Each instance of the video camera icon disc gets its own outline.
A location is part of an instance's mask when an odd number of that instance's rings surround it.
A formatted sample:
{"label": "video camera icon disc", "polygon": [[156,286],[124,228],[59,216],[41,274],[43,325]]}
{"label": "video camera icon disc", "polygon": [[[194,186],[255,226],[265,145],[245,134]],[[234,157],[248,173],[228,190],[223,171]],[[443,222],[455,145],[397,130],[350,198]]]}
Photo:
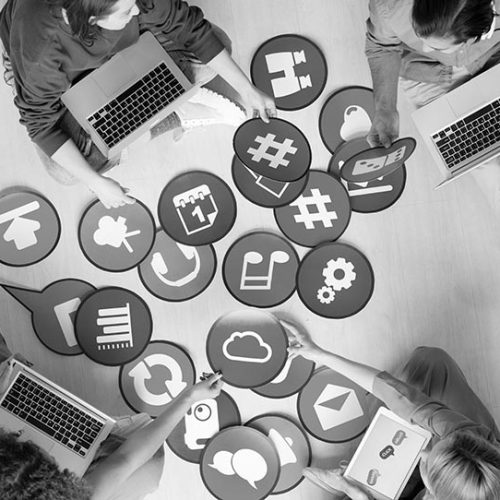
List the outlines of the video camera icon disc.
{"label": "video camera icon disc", "polygon": [[158,214],[161,226],[168,235],[175,240],[185,245],[198,246],[209,244],[219,240],[225,236],[233,226],[236,216],[236,201],[230,188],[222,179],[208,172],[198,171],[190,171],[176,177],[167,184],[161,193],[158,205]]}
{"label": "video camera icon disc", "polygon": [[85,210],[80,221],[78,234],[80,246],[86,258],[98,268],[112,272],[126,271],[138,265],[147,255],[153,244],[156,229],[153,217],[148,208],[137,199],[135,203],[107,209],[101,202],[95,201]]}
{"label": "video camera icon disc", "polygon": [[217,265],[215,251],[211,245],[195,247],[184,245],[175,241],[162,230],[158,230],[153,247],[138,268],[139,276],[145,287],[155,296],[165,301],[181,301],[188,300],[200,294],[207,288],[213,279]]}
{"label": "video camera icon disc", "polygon": [[181,458],[189,462],[196,463],[200,463],[203,450],[209,440],[217,434],[220,430],[241,424],[241,419],[239,410],[237,405],[233,398],[223,390],[217,398],[196,402],[167,438],[167,443],[172,451]]}
{"label": "video camera icon disc", "polygon": [[210,440],[203,453],[200,466],[200,474],[205,485],[212,495],[219,500],[264,500],[274,489],[277,483],[280,471],[280,464],[278,454],[270,438],[256,429],[244,426],[237,426],[223,430]]}
{"label": "video camera icon disc", "polygon": [[330,173],[343,182],[349,195],[351,207],[353,211],[363,213],[371,213],[380,211],[388,208],[394,204],[400,197],[404,190],[406,182],[406,169],[404,165],[393,172],[383,177],[378,178],[372,181],[368,181],[357,183],[345,181],[341,177],[341,170],[347,161],[359,153],[365,151],[369,148],[365,138],[358,138],[342,144],[331,158],[328,168],[329,173]]}
{"label": "video camera icon disc", "polygon": [[370,419],[364,390],[359,386],[346,377],[328,368],[322,368],[317,370],[299,394],[297,405],[298,414],[302,424],[310,434],[323,441],[335,443],[341,443],[353,440],[362,434],[368,426]]}
{"label": "video camera icon disc", "polygon": [[273,210],[277,224],[283,233],[294,242],[304,246],[314,247],[320,242],[337,240],[348,226],[351,215],[351,209],[348,195],[343,185],[331,175],[323,171],[313,170],[309,173],[308,181],[305,188],[298,198],[288,205]]}
{"label": "video camera icon disc", "polygon": [[283,182],[297,181],[307,173],[311,163],[311,148],[304,134],[294,125],[282,119],[271,118],[267,124],[259,118],[246,121],[238,128],[234,136],[233,147],[237,156],[243,164],[257,174],[272,179]]}
{"label": "video camera icon disc", "polygon": [[206,347],[207,357],[213,371],[221,371],[225,382],[234,386],[244,388],[249,388],[261,386],[272,380],[284,368],[288,355],[287,349],[288,343],[287,335],[278,320],[271,314],[256,310],[242,310],[226,314],[218,319],[212,326],[208,335]]}
{"label": "video camera icon disc", "polygon": [[278,414],[265,414],[253,418],[245,425],[256,429],[268,436],[273,443],[278,453],[280,461],[280,473],[278,482],[272,494],[281,494],[289,491],[296,487],[303,479],[303,469],[309,466],[311,462],[311,449],[309,441],[305,433],[293,420]]}
{"label": "video camera icon disc", "polygon": [[301,263],[297,275],[297,291],[302,302],[314,313],[327,318],[344,318],[355,314],[365,307],[372,295],[374,286],[374,277],[372,268],[367,258],[358,249],[343,243],[326,243],[316,247],[306,254]]}
{"label": "video camera icon disc", "polygon": [[0,263],[16,267],[31,265],[40,261],[47,257],[56,247],[60,237],[61,229],[60,219],[53,205],[44,197],[36,193],[28,191],[10,193],[0,197]]}
{"label": "video camera icon disc", "polygon": [[191,359],[184,349],[174,343],[165,341],[154,341],[149,343],[139,357],[121,367],[119,376],[120,390],[124,399],[131,408],[138,413],[145,412],[154,417],[160,415],[169,404],[184,390],[194,384],[196,377],[194,365]]}
{"label": "video camera icon disc", "polygon": [[237,240],[229,249],[226,254],[223,265],[223,277],[227,288],[236,299],[247,305],[259,307],[269,307],[277,305],[288,299],[295,290],[295,277],[299,263],[299,259],[295,250],[287,240],[270,232],[259,231],[244,236]]}
{"label": "video camera icon disc", "polygon": [[111,366],[115,366],[127,363],[139,356],[149,343],[152,333],[152,319],[150,311],[143,299],[133,292],[119,287],[107,287],[99,289],[85,298],[76,313],[75,330],[77,341],[84,352],[89,358],[98,363]]}
{"label": "video camera icon disc", "polygon": [[301,194],[304,189],[308,179],[307,174],[298,180],[293,182],[289,182],[279,181],[257,174],[243,164],[235,154],[232,164],[232,174],[234,183],[242,195],[251,202],[262,207],[269,208],[273,208],[286,205],[294,200]]}
{"label": "video camera icon disc", "polygon": [[307,106],[316,100],[322,92],[326,84],[327,76],[327,65],[324,56],[319,48],[310,40],[305,37],[293,34],[283,34],[265,41],[257,50],[251,64],[251,75],[253,83],[265,93],[274,97],[278,109],[290,111],[301,109]]}

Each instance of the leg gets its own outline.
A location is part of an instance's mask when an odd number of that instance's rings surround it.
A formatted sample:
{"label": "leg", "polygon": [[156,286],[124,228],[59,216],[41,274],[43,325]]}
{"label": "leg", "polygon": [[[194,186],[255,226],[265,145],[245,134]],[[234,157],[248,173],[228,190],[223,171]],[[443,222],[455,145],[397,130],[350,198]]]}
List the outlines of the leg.
{"label": "leg", "polygon": [[482,402],[469,385],[463,373],[455,361],[443,349],[426,347],[420,347],[415,350],[407,363],[398,375],[400,379],[417,388],[432,398],[442,402],[452,409],[466,416],[476,422],[484,425],[493,430],[497,436],[500,436],[493,418]]}

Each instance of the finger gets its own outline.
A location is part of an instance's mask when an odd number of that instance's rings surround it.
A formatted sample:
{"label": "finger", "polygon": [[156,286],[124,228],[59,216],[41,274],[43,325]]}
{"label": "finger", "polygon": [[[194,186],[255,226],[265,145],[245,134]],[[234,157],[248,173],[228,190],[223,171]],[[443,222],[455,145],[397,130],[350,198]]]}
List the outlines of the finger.
{"label": "finger", "polygon": [[128,196],[127,195],[124,199],[125,204],[134,204],[136,200],[135,199],[135,198]]}
{"label": "finger", "polygon": [[379,134],[379,140],[382,145],[386,148],[388,148],[392,145],[392,141],[390,136],[387,133],[383,132]]}
{"label": "finger", "polygon": [[304,337],[303,333],[299,331],[299,330],[296,325],[293,324],[285,320],[279,319],[281,320],[279,320],[281,324],[287,331],[289,333],[293,336],[293,338],[299,341],[303,339]]}
{"label": "finger", "polygon": [[277,115],[277,109],[274,101],[269,101],[271,102],[267,103],[266,107],[268,114],[271,118],[275,118]]}
{"label": "finger", "polygon": [[366,138],[369,145],[373,148],[377,147],[380,145],[378,133],[370,133]]}

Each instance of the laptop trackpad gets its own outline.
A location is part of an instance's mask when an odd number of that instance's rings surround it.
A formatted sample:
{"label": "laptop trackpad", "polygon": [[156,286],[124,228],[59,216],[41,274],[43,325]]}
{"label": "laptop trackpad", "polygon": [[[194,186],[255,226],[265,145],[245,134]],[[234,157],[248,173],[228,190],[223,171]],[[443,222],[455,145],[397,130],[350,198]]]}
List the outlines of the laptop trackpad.
{"label": "laptop trackpad", "polygon": [[472,78],[467,84],[460,88],[460,87],[451,92],[447,95],[447,99],[452,109],[457,117],[462,117],[479,108],[483,102],[484,95],[480,86]]}
{"label": "laptop trackpad", "polygon": [[101,68],[95,76],[95,81],[107,96],[110,97],[118,91],[129,84],[132,81],[137,78],[136,73],[126,60],[120,55],[116,55]]}

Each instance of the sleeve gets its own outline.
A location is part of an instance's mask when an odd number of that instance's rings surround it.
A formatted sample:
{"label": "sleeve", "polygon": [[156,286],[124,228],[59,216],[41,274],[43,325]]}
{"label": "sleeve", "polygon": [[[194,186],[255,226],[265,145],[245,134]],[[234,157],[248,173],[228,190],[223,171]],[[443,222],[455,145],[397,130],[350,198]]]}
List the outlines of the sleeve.
{"label": "sleeve", "polygon": [[194,53],[203,63],[207,63],[223,50],[224,46],[214,32],[210,23],[205,19],[202,11],[198,7],[190,6],[183,0],[154,0],[153,9],[141,14],[139,21],[140,31],[149,30],[160,40],[166,38]]}
{"label": "sleeve", "polygon": [[386,372],[380,372],[375,380],[373,394],[385,403],[389,409],[404,419],[428,430],[434,435],[441,439],[456,431],[469,430],[482,435],[486,438],[490,439],[491,431],[486,427],[476,423],[465,416],[449,408],[441,402],[434,400],[419,390],[395,378]]}
{"label": "sleeve", "polygon": [[53,44],[47,44],[43,50],[37,54],[36,58],[24,58],[18,55],[13,57],[13,65],[16,76],[16,92],[15,103],[19,110],[21,117],[20,122],[27,128],[30,138],[49,156],[56,152],[70,137],[60,129],[58,122],[64,113],[65,109],[61,101],[61,95],[69,88],[70,84],[66,74],[62,71]]}
{"label": "sleeve", "polygon": [[388,9],[387,0],[370,0],[369,5],[369,9],[370,15],[367,21],[367,26],[365,52],[369,59],[382,55],[390,53],[396,53],[401,56],[402,50],[402,45],[401,41],[393,31],[387,18]]}

